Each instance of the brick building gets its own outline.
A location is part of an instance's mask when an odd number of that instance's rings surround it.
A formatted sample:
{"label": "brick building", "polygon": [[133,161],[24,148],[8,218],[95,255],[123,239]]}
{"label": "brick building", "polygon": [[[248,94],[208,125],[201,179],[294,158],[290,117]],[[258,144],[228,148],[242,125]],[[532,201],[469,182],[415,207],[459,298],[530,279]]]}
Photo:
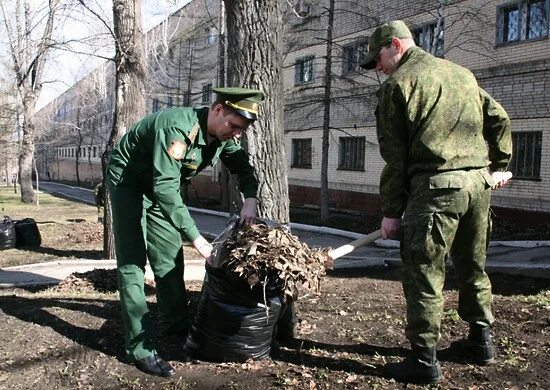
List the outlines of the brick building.
{"label": "brick building", "polygon": [[[292,9],[286,2],[284,16],[286,25],[284,67],[285,109],[285,149],[288,160],[289,191],[292,205],[319,205],[323,132],[328,140],[328,178],[331,207],[362,212],[378,210],[378,182],[383,163],[378,151],[374,117],[375,93],[384,77],[358,68],[370,34],[383,20],[402,19],[410,26],[419,45],[432,53],[462,65],[473,71],[481,85],[503,105],[510,114],[513,128],[514,156],[511,166],[515,178],[511,185],[494,193],[493,204],[498,207],[550,214],[550,45],[549,34],[550,0],[518,0],[416,1],[334,2],[333,18],[329,17],[330,0],[294,0]],[[211,88],[219,84],[219,2],[212,0],[194,0],[146,34],[149,71],[147,107],[151,112],[174,105],[208,105],[212,100]],[[49,135],[44,138],[42,166],[59,165],[53,179],[75,180],[76,150],[91,169],[81,167],[79,175],[97,176],[99,171],[92,166],[109,132],[113,101],[110,93],[114,72],[106,66],[80,82],[37,114],[43,118]],[[204,198],[216,198],[220,196],[219,167],[214,167],[196,178],[193,184],[193,192]],[[104,94],[83,94],[90,77],[97,81],[104,75]],[[325,68],[330,57],[330,72]]]}

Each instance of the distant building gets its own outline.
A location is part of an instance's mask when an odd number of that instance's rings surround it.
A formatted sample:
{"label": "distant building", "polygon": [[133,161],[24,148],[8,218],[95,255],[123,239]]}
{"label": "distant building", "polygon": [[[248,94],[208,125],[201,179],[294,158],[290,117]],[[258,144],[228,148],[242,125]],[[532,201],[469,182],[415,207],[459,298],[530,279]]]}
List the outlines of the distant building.
{"label": "distant building", "polygon": [[[284,15],[286,25],[284,67],[285,111],[285,148],[289,169],[289,189],[292,205],[318,205],[321,174],[322,136],[324,127],[328,127],[328,177],[331,207],[361,212],[376,212],[379,204],[378,184],[383,162],[378,151],[374,117],[376,102],[375,94],[384,76],[360,70],[358,66],[367,47],[370,33],[383,21],[401,18],[411,27],[418,45],[435,55],[448,59],[472,70],[481,85],[504,106],[511,116],[513,129],[514,157],[510,167],[515,176],[512,185],[494,192],[493,205],[498,207],[550,214],[550,79],[549,2],[544,0],[492,1],[473,0],[453,2],[407,2],[402,0],[366,2],[335,2],[329,94],[325,94],[329,0],[293,0]],[[173,106],[208,105],[212,100],[212,88],[219,84],[220,57],[218,28],[219,2],[211,0],[194,0],[146,34],[149,71],[147,106],[150,112]],[[42,144],[41,175],[48,169],[53,179],[76,181],[76,159],[78,154],[80,180],[97,181],[100,176],[99,158],[110,130],[113,107],[113,69],[107,66],[97,70],[52,102],[37,114],[50,132]],[[193,180],[193,191],[204,197],[220,197],[219,167],[215,167]],[[100,86],[101,92],[83,92]]]}

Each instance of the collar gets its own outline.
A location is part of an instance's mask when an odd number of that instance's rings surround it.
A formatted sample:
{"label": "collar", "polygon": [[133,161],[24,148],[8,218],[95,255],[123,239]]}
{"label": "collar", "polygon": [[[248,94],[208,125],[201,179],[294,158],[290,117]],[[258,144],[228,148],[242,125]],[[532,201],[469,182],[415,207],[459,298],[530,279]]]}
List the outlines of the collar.
{"label": "collar", "polygon": [[416,46],[412,46],[405,52],[399,62],[399,64],[397,68],[398,69],[406,62],[407,62],[411,55],[419,49],[421,50],[420,48]]}
{"label": "collar", "polygon": [[208,111],[209,111],[208,107],[203,107],[205,108],[199,108],[195,109],[197,114],[199,124],[200,128],[196,142],[196,145],[205,146],[207,145],[207,140],[206,136],[207,132],[207,121]]}

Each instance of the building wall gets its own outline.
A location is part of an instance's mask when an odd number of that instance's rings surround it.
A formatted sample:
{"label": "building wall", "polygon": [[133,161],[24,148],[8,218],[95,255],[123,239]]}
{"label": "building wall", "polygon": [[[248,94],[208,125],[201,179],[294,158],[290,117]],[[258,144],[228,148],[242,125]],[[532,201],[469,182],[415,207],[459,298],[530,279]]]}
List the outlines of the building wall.
{"label": "building wall", "polygon": [[[470,0],[455,2],[451,5],[428,1],[379,0],[370,2],[336,2],[333,53],[329,145],[328,178],[332,207],[361,211],[378,207],[379,177],[384,164],[379,154],[376,134],[374,112],[377,103],[376,92],[385,77],[374,72],[361,70],[345,73],[343,55],[346,45],[367,39],[381,22],[392,19],[404,19],[413,30],[434,22],[440,14],[444,19],[444,57],[474,71],[480,85],[504,106],[510,115],[514,133],[542,131],[541,172],[538,180],[514,180],[508,187],[494,192],[493,206],[550,213],[550,42],[547,36],[536,40],[502,44],[497,43],[497,9],[510,0]],[[287,157],[289,190],[292,204],[317,205],[319,201],[323,120],[327,17],[323,10],[328,6],[328,0],[312,2],[310,16],[300,19],[287,8],[284,15],[286,25],[284,66],[283,73],[285,101],[285,153]],[[212,45],[206,43],[208,29],[217,26],[218,3],[213,0],[195,0],[147,34],[147,52],[151,74],[147,90],[148,108],[151,112],[154,99],[161,103],[159,108],[166,107],[170,95],[174,105],[182,105],[182,93],[191,92],[190,105],[202,105],[202,86],[210,82],[214,88],[218,84],[217,41]],[[45,118],[57,118],[64,112],[63,122],[78,122],[77,113],[90,118],[113,113],[112,86],[113,70],[94,71],[95,83],[84,79],[39,113]],[[339,169],[339,138],[348,136],[365,137],[364,169],[357,171]],[[292,167],[292,139],[312,139],[311,168]],[[219,167],[215,167],[194,180],[201,193],[208,197],[219,196]],[[55,147],[75,146],[75,131],[54,120],[46,120],[52,131]],[[309,82],[295,85],[296,61],[312,55],[314,78]],[[97,100],[100,107],[93,109],[94,94],[83,100],[82,91],[98,83],[102,75],[107,80],[105,96]],[[112,123],[102,120],[103,139],[93,139],[94,144],[104,145]],[[72,176],[70,165],[58,172],[68,177]],[[78,111],[79,106],[88,107],[85,111]],[[194,48],[193,55],[188,51],[192,44]],[[88,137],[85,142],[89,144],[92,140]]]}

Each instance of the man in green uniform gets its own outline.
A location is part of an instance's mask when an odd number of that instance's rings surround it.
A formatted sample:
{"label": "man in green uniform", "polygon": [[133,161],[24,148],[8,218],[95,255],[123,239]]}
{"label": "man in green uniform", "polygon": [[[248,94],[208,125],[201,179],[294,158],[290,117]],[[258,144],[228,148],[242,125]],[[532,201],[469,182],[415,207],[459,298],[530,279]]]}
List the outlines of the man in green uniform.
{"label": "man in green uniform", "polygon": [[445,260],[451,255],[459,285],[459,316],[471,325],[467,342],[475,363],[486,364],[494,362],[494,350],[489,328],[493,320],[491,309],[491,284],[484,270],[490,227],[490,189],[506,185],[512,173],[506,171],[512,152],[510,121],[504,109],[480,87],[470,71],[448,61],[437,58],[416,47],[410,31],[402,21],[391,21],[377,28],[371,37],[363,68],[376,70],[389,76],[378,91],[377,132],[381,155],[386,163],[381,175],[380,184],[383,218],[381,226],[383,238],[400,238],[403,267],[403,287],[407,305],[406,335],[412,346],[412,355],[400,363],[387,364],[388,375],[404,382],[436,383],[442,380],[441,368],[436,358],[436,345],[440,337],[440,325],[443,308],[442,292],[445,274]]}
{"label": "man in green uniform", "polygon": [[108,184],[112,206],[119,290],[125,333],[125,344],[128,355],[139,369],[149,374],[168,377],[174,374],[173,368],[158,355],[153,344],[153,327],[144,292],[144,272],[147,258],[155,277],[160,333],[164,335],[185,335],[188,327],[187,299],[183,276],[184,266],[183,261],[182,238],[187,239],[208,262],[213,248],[200,234],[180,196],[180,184],[221,159],[231,173],[237,174],[240,187],[245,199],[240,215],[242,223],[252,223],[256,216],[256,201],[257,183],[247,155],[238,142],[238,138],[257,117],[258,107],[264,96],[261,91],[242,88],[216,88],[217,100],[208,108],[171,108],[146,116],[134,125],[113,150],[108,167]]}

